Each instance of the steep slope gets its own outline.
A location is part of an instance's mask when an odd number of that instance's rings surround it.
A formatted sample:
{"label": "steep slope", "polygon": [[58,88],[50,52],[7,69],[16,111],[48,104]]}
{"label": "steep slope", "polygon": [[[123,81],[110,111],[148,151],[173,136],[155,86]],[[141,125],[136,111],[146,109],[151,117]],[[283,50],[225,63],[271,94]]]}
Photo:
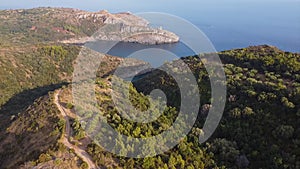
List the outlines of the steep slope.
{"label": "steep slope", "polygon": [[[106,11],[94,12],[88,12],[74,9],[58,8],[39,8],[26,10],[8,10],[0,11],[0,128],[0,168],[84,168],[88,167],[135,168],[270,168],[300,168],[300,132],[299,128],[300,106],[300,54],[281,51],[275,47],[265,45],[227,51],[218,53],[223,61],[227,78],[228,96],[223,119],[213,137],[205,145],[199,145],[198,136],[203,132],[201,128],[211,104],[211,93],[209,78],[200,58],[210,57],[208,55],[183,58],[195,75],[199,84],[202,108],[199,112],[199,117],[194,127],[188,136],[177,146],[168,152],[152,158],[141,159],[123,158],[104,151],[101,147],[90,140],[81,126],[78,117],[74,114],[70,88],[60,89],[63,85],[67,85],[72,79],[74,61],[82,47],[69,45],[72,43],[83,43],[94,39],[89,37],[105,25],[112,24],[120,31],[117,39],[109,39],[109,35],[98,32],[94,38],[110,40],[116,40],[145,43],[162,43],[178,41],[178,36],[163,30],[148,28],[148,22],[129,13],[110,14]],[[121,62],[121,58],[106,56],[105,61],[98,71],[96,82],[99,107],[106,115],[110,124],[119,132],[136,137],[152,136],[164,131],[170,126],[176,117],[180,101],[180,91],[171,77],[161,71],[155,70],[134,83],[131,89],[131,100],[126,104],[131,104],[144,111],[149,108],[149,100],[144,95],[149,94],[152,89],[160,88],[167,93],[169,109],[156,122],[145,124],[134,123],[124,118],[115,110],[110,95],[110,78],[115,69]],[[47,92],[56,90],[63,91],[55,94]],[[129,36],[139,32],[141,36]],[[116,147],[125,147],[120,142]],[[129,147],[126,153],[131,153]]]}
{"label": "steep slope", "polygon": [[97,168],[95,164],[92,159],[86,151],[85,149],[79,146],[71,144],[69,140],[70,140],[71,135],[71,131],[70,126],[71,128],[70,119],[67,113],[68,110],[67,110],[62,106],[60,102],[59,97],[61,93],[61,90],[59,90],[55,92],[54,97],[54,102],[57,107],[58,108],[66,123],[65,128],[65,133],[63,137],[62,138],[61,143],[63,144],[70,149],[73,149],[76,154],[77,155],[85,162],[87,163],[89,169],[95,169]]}
{"label": "steep slope", "polygon": [[1,120],[0,137],[1,135],[0,150],[0,168],[13,168],[27,161],[34,160],[38,158],[41,153],[47,151],[47,150],[56,146],[57,141],[60,137],[64,124],[59,117],[59,111],[53,103],[53,98],[48,96],[44,96],[37,100],[30,106],[24,111],[20,111],[17,116],[9,116],[9,114],[2,114]]}
{"label": "steep slope", "polygon": [[[15,117],[8,111],[0,116],[5,121],[1,125],[0,154],[1,168],[14,168],[21,165],[26,168],[36,167],[40,168],[60,166],[67,166],[71,168],[87,167],[93,165],[84,163],[88,160],[77,155],[76,146],[88,153],[93,163],[99,167],[142,168],[252,168],[299,168],[299,149],[300,131],[298,126],[300,113],[300,84],[299,73],[300,54],[281,51],[274,47],[265,45],[221,52],[219,54],[223,62],[227,79],[227,104],[220,124],[212,138],[205,144],[199,145],[198,136],[203,132],[201,129],[211,103],[209,78],[200,58],[210,57],[205,55],[182,58],[188,65],[197,78],[201,95],[201,102],[202,108],[199,113],[197,122],[185,140],[168,152],[152,158],[139,159],[119,157],[105,151],[98,145],[93,143],[85,134],[73,110],[71,90],[69,87],[62,89],[61,93],[42,97],[24,111],[16,111],[19,115]],[[168,109],[156,122],[146,124],[134,123],[124,118],[114,109],[110,94],[110,83],[111,75],[122,59],[107,56],[106,61],[101,67],[98,72],[96,93],[99,107],[107,118],[109,123],[119,132],[136,137],[144,137],[158,134],[168,128],[172,123],[177,114],[176,106],[180,103],[178,86],[176,86],[168,75],[157,70],[152,71],[139,80],[137,80],[131,88],[130,103],[140,110],[147,110],[149,100],[143,95],[149,93],[152,89],[159,88],[167,93],[169,106],[176,107]],[[70,145],[61,144],[60,137],[64,131],[71,131],[71,135],[67,141]],[[65,110],[68,117],[64,120],[61,111]],[[69,125],[65,126],[64,122],[70,120]],[[116,147],[125,146],[119,143]],[[130,153],[129,147],[126,152]],[[9,109],[14,110],[14,106]]]}
{"label": "steep slope", "polygon": [[12,46],[8,48],[0,47],[0,63],[1,67],[0,72],[1,81],[0,88],[0,100],[1,112],[6,111],[11,111],[17,107],[26,108],[23,104],[30,102],[39,97],[32,97],[37,95],[39,96],[45,95],[49,89],[56,89],[61,83],[70,81],[73,70],[73,61],[77,56],[80,50],[80,48],[76,46],[56,45],[27,45],[23,47]]}
{"label": "steep slope", "polygon": [[[219,53],[223,63],[227,79],[227,102],[222,120],[214,135],[208,142],[206,146],[203,145],[199,147],[206,147],[209,152],[214,154],[214,158],[218,165],[228,168],[299,168],[299,164],[300,132],[299,128],[300,106],[300,54],[287,52],[282,51],[275,47],[266,45],[254,46],[248,48],[225,51]],[[140,91],[147,94],[152,90],[157,88],[166,92],[168,99],[174,106],[178,106],[178,101],[180,97],[180,91],[169,76],[158,70],[157,70],[145,76],[142,80],[135,82],[135,87]],[[211,102],[210,98],[211,92],[209,78],[201,60],[210,55],[202,55],[199,57],[195,56],[191,57],[183,58],[198,78],[201,94],[202,111],[199,112],[199,119],[195,127],[202,128],[204,120],[210,107]]]}
{"label": "steep slope", "polygon": [[74,168],[85,168],[96,169],[96,166],[89,155],[86,151],[86,147],[84,147],[73,139],[73,132],[74,116],[70,117],[67,108],[62,105],[60,97],[61,89],[54,92],[50,92],[49,94],[38,99],[24,111],[20,111],[17,115],[1,114],[1,119],[5,122],[1,123],[0,137],[0,157],[1,163],[0,168],[45,168],[57,166],[57,167]]}

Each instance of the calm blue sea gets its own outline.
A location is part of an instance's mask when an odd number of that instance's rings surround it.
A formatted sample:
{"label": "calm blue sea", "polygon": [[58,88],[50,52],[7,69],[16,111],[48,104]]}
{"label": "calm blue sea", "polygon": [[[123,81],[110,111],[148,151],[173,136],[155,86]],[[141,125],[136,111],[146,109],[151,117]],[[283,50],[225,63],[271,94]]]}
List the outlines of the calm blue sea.
{"label": "calm blue sea", "polygon": [[[300,0],[240,0],[228,0],[224,1],[218,0],[163,0],[165,1],[157,0],[146,1],[126,0],[119,1],[103,0],[89,0],[85,1],[75,0],[28,0],[24,1],[14,0],[0,0],[0,9],[6,9],[42,7],[50,6],[55,7],[68,7],[77,8],[90,11],[97,11],[106,9],[113,13],[117,12],[130,11],[133,13],[146,12],[160,12],[169,13],[183,18],[191,22],[203,31],[211,41],[217,50],[220,51],[229,49],[246,47],[252,45],[256,45],[267,44],[275,46],[283,50],[295,52],[300,52]],[[170,48],[185,56],[189,52],[182,50],[184,46],[181,44],[166,45],[161,48]],[[123,43],[120,49],[128,48]]]}

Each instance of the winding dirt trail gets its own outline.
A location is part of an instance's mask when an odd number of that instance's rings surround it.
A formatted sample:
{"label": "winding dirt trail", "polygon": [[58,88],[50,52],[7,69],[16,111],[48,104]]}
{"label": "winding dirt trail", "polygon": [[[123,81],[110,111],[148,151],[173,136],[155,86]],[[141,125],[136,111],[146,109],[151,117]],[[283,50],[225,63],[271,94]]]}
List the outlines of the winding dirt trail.
{"label": "winding dirt trail", "polygon": [[96,165],[95,164],[92,160],[92,158],[84,149],[70,143],[70,137],[71,133],[70,124],[70,120],[66,112],[66,109],[60,104],[59,97],[61,90],[57,90],[54,95],[54,102],[61,113],[66,122],[66,126],[65,130],[66,130],[64,135],[61,141],[64,145],[70,149],[73,149],[78,156],[85,162],[88,164],[89,168],[90,169],[97,169]]}

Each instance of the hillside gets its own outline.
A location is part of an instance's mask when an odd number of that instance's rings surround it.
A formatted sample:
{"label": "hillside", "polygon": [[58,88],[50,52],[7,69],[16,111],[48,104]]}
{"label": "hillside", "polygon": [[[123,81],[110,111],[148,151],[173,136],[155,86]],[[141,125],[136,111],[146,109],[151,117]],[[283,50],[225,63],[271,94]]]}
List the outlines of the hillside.
{"label": "hillside", "polygon": [[[213,137],[205,144],[199,146],[197,136],[203,123],[205,112],[210,103],[210,86],[208,82],[208,76],[199,57],[195,56],[183,58],[197,77],[202,96],[202,108],[199,112],[199,118],[193,129],[185,140],[169,152],[152,158],[141,159],[121,158],[106,152],[88,138],[78,123],[77,118],[72,109],[72,99],[70,87],[64,88],[59,97],[62,106],[72,114],[67,115],[76,121],[70,123],[75,139],[74,145],[82,145],[85,152],[89,153],[95,164],[103,167],[107,166],[125,168],[164,168],[165,166],[183,168],[242,168],[246,167],[251,168],[299,168],[299,128],[298,128],[300,112],[299,100],[300,96],[300,84],[299,73],[300,54],[284,52],[276,48],[265,45],[221,52],[220,56],[224,65],[227,78],[228,99],[223,118]],[[63,119],[53,101],[53,94],[50,100],[46,98],[37,100],[34,106],[29,106],[25,112],[19,111],[19,115],[11,122],[7,120],[6,135],[2,134],[1,144],[5,145],[5,140],[14,138],[8,133],[22,132],[30,129],[44,134],[38,137],[46,139],[52,132],[59,134],[51,136],[51,142],[35,142],[37,150],[27,156],[18,157],[22,153],[13,149],[1,151],[2,155],[1,160],[5,161],[6,157],[20,159],[9,163],[1,164],[7,167],[15,165],[23,166],[36,166],[71,165],[77,160],[75,167],[87,165],[72,151],[67,148],[55,148],[59,143],[57,136],[63,131],[58,122]],[[122,118],[120,114],[111,109],[110,86],[109,80],[111,72],[120,62],[121,58],[108,57],[106,67],[101,67],[98,74],[97,89],[100,109],[105,112],[111,124],[119,132],[134,136],[154,135],[163,131],[165,127],[171,124],[176,115],[176,106],[178,102],[177,89],[167,75],[155,70],[133,84],[136,88],[132,88],[131,104],[143,109],[147,108],[147,98],[137,92],[138,91],[146,94],[154,88],[159,88],[171,94],[167,96],[170,101],[169,105],[171,109],[161,116],[158,121],[144,125],[130,122]],[[33,131],[25,137],[19,137],[18,144],[29,148],[28,137],[37,138]],[[33,121],[28,123],[20,124],[30,113]],[[45,124],[43,118],[49,118],[55,116],[53,123]],[[153,126],[159,125],[164,127],[159,130],[153,130]],[[49,117],[41,116],[37,112],[47,112]],[[149,86],[147,81],[155,81],[154,86]],[[139,133],[135,133],[137,128],[142,129]],[[6,156],[6,152],[10,152],[11,156]],[[24,126],[17,129],[13,126]],[[24,147],[23,151],[30,151]],[[33,123],[37,125],[32,128]],[[50,112],[55,112],[51,116]],[[7,118],[12,118],[8,114]],[[41,157],[40,153],[45,153]],[[29,163],[25,161],[34,161]]]}
{"label": "hillside", "polygon": [[[72,66],[74,60],[79,52],[80,48],[75,46],[55,45],[27,45],[23,47],[19,47],[13,46],[5,48],[0,48],[1,51],[0,56],[0,63],[1,67],[0,72],[1,77],[0,100],[1,107],[5,103],[7,104],[0,109],[1,110],[6,111],[10,111],[10,105],[19,106],[16,102],[21,103],[32,101],[31,97],[36,95],[40,96],[45,95],[50,88],[57,88],[61,83],[70,81],[73,70]],[[27,100],[22,99],[26,94]]]}
{"label": "hillside", "polygon": [[[167,31],[148,28],[148,22],[129,13],[110,14],[106,11],[92,12],[63,8],[37,8],[25,10],[6,10],[0,11],[0,154],[0,168],[27,168],[71,168],[77,169],[98,168],[179,169],[229,168],[234,169],[245,168],[296,169],[300,167],[300,54],[283,51],[273,46],[263,45],[225,51],[218,53],[224,66],[227,90],[225,111],[218,127],[211,138],[205,144],[199,144],[199,136],[204,134],[202,128],[213,100],[209,76],[203,63],[211,54],[203,54],[181,58],[188,66],[196,78],[198,85],[201,97],[201,105],[196,122],[187,136],[177,146],[162,154],[147,158],[125,158],[106,151],[89,135],[96,128],[99,120],[99,114],[74,105],[72,89],[72,79],[74,62],[82,48],[78,43],[84,43],[98,29],[108,24],[112,24],[122,30],[119,37],[136,32],[148,32],[142,36],[123,39],[108,39],[107,34],[98,33],[92,38],[146,43],[171,42],[167,40],[179,40],[174,34],[167,32],[167,39],[161,38]],[[128,82],[119,77],[115,77],[121,85],[130,84],[130,94],[119,92],[116,96],[129,95],[129,100],[124,101],[124,105],[132,105],[135,109],[132,113],[149,110],[158,113],[161,109],[160,101],[147,96],[154,89],[160,89],[165,92],[168,100],[162,114],[154,122],[140,123],[127,120],[115,107],[112,96],[112,82],[114,71],[125,59],[106,55],[97,71],[97,77],[93,80],[97,102],[94,106],[98,108],[112,128],[124,135],[139,138],[155,136],[169,129],[177,118],[181,104],[180,90],[174,78],[158,69],[151,70],[133,82]],[[122,150],[123,154],[132,155],[135,147],[139,147],[139,142],[127,147],[120,140],[105,136],[116,150]],[[132,58],[126,69],[134,70],[148,65]],[[184,76],[186,72],[174,67],[173,71]],[[180,65],[178,59],[164,65]],[[121,111],[131,111],[128,106],[123,106]],[[125,68],[120,71],[125,78],[127,73]],[[91,121],[82,122],[82,117]],[[194,90],[186,94],[195,95]],[[155,103],[152,108],[149,103]],[[161,142],[167,142],[164,137]]]}
{"label": "hillside", "polygon": [[64,124],[60,119],[58,115],[58,111],[53,103],[51,97],[45,96],[37,100],[31,105],[23,111],[18,112],[18,115],[1,114],[2,116],[1,128],[0,157],[0,168],[13,168],[22,164],[26,161],[34,160],[43,152],[55,147],[56,143],[62,132]]}
{"label": "hillside", "polygon": [[[245,168],[246,165],[250,168],[299,168],[299,144],[300,134],[299,125],[300,107],[299,103],[300,95],[300,81],[299,77],[300,69],[300,55],[288,52],[284,52],[274,47],[264,45],[262,46],[255,46],[243,49],[239,49],[221,52],[219,54],[224,65],[225,71],[227,78],[227,101],[222,120],[214,135],[204,147],[208,148],[209,152],[214,154],[214,159],[219,166],[224,166],[227,168]],[[153,89],[158,88],[169,92],[168,98],[174,106],[178,106],[178,88],[168,76],[160,71],[155,71],[142,79],[143,82],[136,82],[135,85],[139,91],[147,94]],[[198,78],[201,93],[202,113],[207,112],[211,104],[210,97],[211,93],[208,75],[201,63],[198,57],[188,57],[183,59],[189,66]],[[202,128],[203,124],[203,115],[199,114],[199,121],[195,126]],[[154,85],[149,86],[150,81]],[[204,55],[202,58],[209,57]]]}
{"label": "hillside", "polygon": [[[132,42],[153,44],[178,42],[179,37],[168,31],[155,28],[150,28],[146,20],[129,13],[122,13],[112,14],[107,11],[91,12],[68,8],[36,8],[34,9],[6,10],[0,10],[0,46],[4,46],[12,44],[25,44],[29,43],[31,44],[52,42],[73,43],[85,43],[86,41],[101,40],[108,40]],[[113,38],[105,34],[103,34],[91,37],[93,34],[106,25],[111,25],[122,30],[120,35]]]}

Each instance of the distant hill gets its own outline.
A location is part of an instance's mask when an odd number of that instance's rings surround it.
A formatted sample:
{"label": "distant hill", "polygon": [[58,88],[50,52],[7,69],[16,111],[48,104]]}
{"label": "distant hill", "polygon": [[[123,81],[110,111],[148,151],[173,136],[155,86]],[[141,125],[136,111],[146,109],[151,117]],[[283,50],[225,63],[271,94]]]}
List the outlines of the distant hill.
{"label": "distant hill", "polygon": [[[76,107],[73,102],[71,85],[74,63],[82,47],[76,44],[85,40],[101,27],[107,24],[134,26],[133,31],[154,31],[154,36],[147,34],[137,38],[139,43],[156,42],[156,38],[166,34],[164,30],[158,31],[148,27],[148,22],[129,13],[110,14],[106,11],[92,12],[63,8],[37,8],[25,10],[0,10],[0,168],[80,168],[85,169],[94,166],[101,168],[143,168],[147,169],[158,168],[185,168],[189,169],[220,168],[268,168],[272,169],[293,168],[300,168],[300,131],[299,127],[300,107],[300,54],[283,51],[273,46],[266,45],[256,46],[219,52],[226,76],[227,93],[225,110],[221,122],[212,137],[204,144],[199,144],[198,137],[205,132],[201,129],[212,103],[209,76],[202,61],[211,54],[203,54],[181,58],[189,67],[196,78],[201,96],[201,105],[196,122],[186,138],[168,152],[149,158],[140,159],[120,157],[106,151],[91,140],[86,131],[95,128],[95,124],[82,125],[76,110],[92,119],[98,121],[93,111],[87,111],[81,107]],[[124,58],[105,56],[102,64],[97,73],[95,92],[98,107],[106,118],[108,123],[116,130],[125,135],[142,138],[156,135],[168,129],[173,123],[177,116],[180,105],[180,90],[171,76],[157,69],[149,72],[135,81],[130,86],[130,99],[125,103],[133,105],[136,109],[144,111],[150,108],[156,113],[159,109],[157,105],[151,108],[149,98],[145,97],[154,89],[160,89],[164,91],[168,100],[167,107],[158,119],[149,123],[135,123],[125,118],[114,107],[111,95],[111,84],[112,74]],[[118,149],[126,146],[117,140],[110,139],[111,143]],[[129,65],[131,69],[147,63],[132,61],[136,65]],[[133,147],[126,147],[124,153],[131,154]],[[169,32],[171,40],[178,38]],[[186,73],[178,69],[172,69],[178,73]],[[133,39],[118,39],[129,42]],[[175,60],[172,64],[178,65],[179,61]],[[167,42],[163,37],[161,42]],[[122,110],[128,110],[125,105]],[[196,94],[190,91],[189,95]]]}
{"label": "distant hill", "polygon": [[[153,44],[160,43],[169,43],[176,42],[180,39],[176,35],[170,32],[156,28],[150,28],[146,20],[129,13],[122,13],[112,14],[105,10],[97,12],[89,12],[76,9],[64,8],[37,8],[33,9],[5,10],[0,10],[0,45],[13,44],[57,42],[72,43],[83,43],[94,38],[107,40],[107,36],[103,35],[91,38],[88,38],[91,36],[104,26],[110,24],[124,29],[123,35],[131,35],[125,39],[121,38],[114,38],[109,40],[117,40],[144,43],[149,43]],[[140,34],[136,38],[136,33]],[[145,39],[149,39],[146,42]]]}

